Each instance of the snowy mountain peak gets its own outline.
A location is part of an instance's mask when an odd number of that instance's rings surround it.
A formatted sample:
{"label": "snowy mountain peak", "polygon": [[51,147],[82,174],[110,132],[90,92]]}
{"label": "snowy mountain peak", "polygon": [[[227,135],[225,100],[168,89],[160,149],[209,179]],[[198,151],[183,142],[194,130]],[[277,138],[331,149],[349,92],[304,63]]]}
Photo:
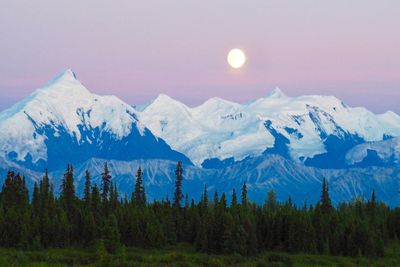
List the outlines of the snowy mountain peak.
{"label": "snowy mountain peak", "polygon": [[72,69],[68,69],[64,71],[57,75],[47,83],[47,87],[48,86],[58,83],[63,82],[71,82],[77,81],[77,78],[75,72],[72,71]]}
{"label": "snowy mountain peak", "polygon": [[171,109],[175,111],[176,113],[179,109],[181,112],[187,112],[185,111],[189,108],[187,106],[179,101],[174,99],[167,95],[163,94],[160,94],[143,109],[148,110],[157,110],[157,111],[162,113],[163,112],[170,111]]}
{"label": "snowy mountain peak", "polygon": [[[106,132],[112,135],[118,140],[129,135],[134,127],[138,127],[140,133],[144,132],[143,127],[137,123],[136,111],[132,107],[115,97],[111,96],[99,96],[91,93],[78,81],[73,71],[68,69],[55,77],[44,86],[7,110],[0,113],[0,149],[6,153],[12,152],[16,154],[18,159],[22,161],[29,154],[33,162],[40,159],[47,160],[46,142],[52,134],[57,136],[63,134],[70,136],[76,143],[93,142],[92,137],[83,135],[82,131],[96,129],[101,132]],[[16,130],[18,134],[14,133],[11,129]]]}
{"label": "snowy mountain peak", "polygon": [[160,94],[152,101],[155,102],[176,102],[176,100],[175,100],[169,96],[165,94]]}
{"label": "snowy mountain peak", "polygon": [[[140,113],[141,121],[155,134],[168,142],[172,147],[188,156],[196,165],[201,166],[206,159],[216,159],[223,160],[228,159],[241,160],[249,156],[257,156],[269,150],[273,153],[280,153],[297,161],[302,161],[313,158],[319,155],[328,155],[334,157],[332,147],[342,145],[343,151],[360,142],[377,141],[393,136],[400,136],[400,117],[396,114],[389,112],[378,116],[364,108],[352,108],[347,106],[339,99],[333,96],[309,95],[294,97],[287,96],[277,87],[266,96],[245,105],[232,102],[215,97],[194,108],[189,107],[164,95],[158,97],[156,102],[147,107]],[[333,139],[337,144],[332,144]]]}
{"label": "snowy mountain peak", "polygon": [[288,96],[284,94],[281,89],[277,87],[278,88],[276,88],[269,93],[268,92],[267,97],[280,98],[285,98]]}
{"label": "snowy mountain peak", "polygon": [[162,140],[156,137],[139,121],[137,111],[131,106],[114,96],[102,96],[90,93],[77,79],[73,71],[69,69],[58,75],[43,87],[38,89],[32,94],[9,109],[0,113],[0,157],[34,168],[42,168],[47,165],[53,168],[58,167],[72,161],[80,162],[94,156],[109,159],[131,159],[140,157],[151,158],[171,158],[180,159],[189,162],[186,157],[174,151]]}
{"label": "snowy mountain peak", "polygon": [[222,111],[227,109],[229,110],[236,107],[241,107],[241,105],[227,100],[222,99],[218,97],[212,97],[199,106],[198,106],[192,109],[199,112],[204,112],[209,113],[213,111]]}

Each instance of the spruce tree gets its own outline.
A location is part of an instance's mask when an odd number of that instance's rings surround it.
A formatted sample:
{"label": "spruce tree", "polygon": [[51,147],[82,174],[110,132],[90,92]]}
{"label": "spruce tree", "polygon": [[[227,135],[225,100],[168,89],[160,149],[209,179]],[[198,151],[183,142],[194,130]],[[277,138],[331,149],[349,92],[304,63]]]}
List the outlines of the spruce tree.
{"label": "spruce tree", "polygon": [[39,215],[40,207],[40,200],[39,189],[36,181],[34,184],[34,186],[32,196],[32,209],[34,217]]}
{"label": "spruce tree", "polygon": [[236,192],[234,187],[232,193],[231,207],[236,207],[237,205],[237,197]]}
{"label": "spruce tree", "polygon": [[247,188],[246,183],[243,183],[241,197],[242,202],[242,206],[247,206],[248,201],[247,198]]}
{"label": "spruce tree", "polygon": [[214,193],[214,197],[213,204],[214,206],[218,206],[219,202],[218,192],[216,190]]}
{"label": "spruce tree", "polygon": [[0,224],[0,232],[1,236],[0,241],[0,245],[9,247],[26,246],[28,235],[27,229],[29,221],[29,208],[28,191],[26,187],[25,180],[20,174],[16,174],[10,170],[8,173],[0,194],[0,206],[4,209],[2,215],[3,220]]}
{"label": "spruce tree", "polygon": [[175,184],[174,201],[174,205],[175,205],[180,208],[183,197],[182,189],[183,171],[182,163],[183,162],[179,161],[176,167],[175,174],[175,179],[176,177]]}
{"label": "spruce tree", "polygon": [[254,223],[250,222],[250,220],[247,220],[245,226],[246,226],[247,240],[247,254],[253,256],[257,254],[258,249],[256,227]]}
{"label": "spruce tree", "polygon": [[134,205],[138,206],[143,207],[146,205],[146,198],[145,191],[142,178],[142,171],[140,167],[139,167],[137,171],[135,185],[132,199],[134,204]]}
{"label": "spruce tree", "polygon": [[168,217],[167,226],[167,242],[172,245],[176,244],[178,238],[176,232],[177,234],[176,221],[176,217],[175,219],[172,213],[174,211],[170,211],[170,213]]}
{"label": "spruce tree", "polygon": [[40,183],[39,192],[41,201],[40,199],[41,210],[42,208],[41,213],[45,212],[46,208],[47,210],[47,205],[49,200],[50,194],[50,182],[47,168],[45,171],[45,174]]}
{"label": "spruce tree", "polygon": [[116,253],[120,246],[120,237],[117,220],[115,216],[116,215],[111,214],[108,218],[106,222],[105,226],[103,230],[103,236],[104,244],[108,252],[112,253]]}
{"label": "spruce tree", "polygon": [[185,209],[188,209],[189,207],[189,197],[187,192],[185,195]]}
{"label": "spruce tree", "polygon": [[369,207],[370,219],[373,224],[375,221],[376,204],[376,196],[375,189],[373,189],[370,202],[369,205]]}
{"label": "spruce tree", "polygon": [[89,171],[88,168],[85,172],[85,179],[84,196],[84,201],[85,207],[86,209],[90,209],[91,205],[91,176]]}
{"label": "spruce tree", "polygon": [[208,225],[207,216],[204,216],[203,214],[196,236],[195,243],[198,250],[202,252],[208,252],[208,245],[209,241],[208,232]]}
{"label": "spruce tree", "polygon": [[223,229],[222,243],[223,241],[222,252],[225,254],[229,254],[233,253],[234,239],[234,222],[232,217],[230,213],[228,212],[224,214],[223,221]]}
{"label": "spruce tree", "polygon": [[224,212],[225,210],[226,212],[227,207],[227,203],[226,196],[225,192],[223,193],[222,194],[220,201],[220,206]]}
{"label": "spruce tree", "polygon": [[69,220],[73,217],[74,213],[75,195],[75,191],[73,173],[73,168],[71,164],[67,164],[67,169],[64,175],[62,180],[61,191],[61,198],[64,204]]}
{"label": "spruce tree", "polygon": [[202,196],[202,201],[201,199],[202,205],[203,207],[207,208],[208,206],[208,197],[207,184],[205,184],[204,189]]}
{"label": "spruce tree", "polygon": [[93,214],[95,221],[97,225],[100,224],[100,219],[102,207],[101,204],[101,197],[99,189],[97,185],[96,184],[92,187],[91,198],[91,211]]}
{"label": "spruce tree", "polygon": [[321,197],[321,201],[320,199],[321,206],[321,210],[323,213],[327,213],[331,211],[332,209],[331,198],[330,200],[328,186],[325,176],[323,179]]}
{"label": "spruce tree", "polygon": [[247,255],[248,247],[247,243],[248,239],[248,235],[246,231],[244,229],[242,225],[238,225],[235,232],[234,231],[234,236],[233,238],[234,240],[232,248],[233,251],[231,252],[237,253],[244,256],[245,255]]}
{"label": "spruce tree", "polygon": [[273,190],[269,190],[271,191],[268,191],[267,198],[265,203],[267,208],[272,211],[274,211],[276,208],[277,204],[277,200],[275,192]]}
{"label": "spruce tree", "polygon": [[118,206],[119,202],[119,195],[117,187],[118,186],[114,183],[112,186],[113,188],[112,192],[113,192],[111,197],[111,193],[110,195],[110,205],[112,210],[116,210]]}
{"label": "spruce tree", "polygon": [[[30,204],[24,177],[11,171],[7,173],[0,195],[0,246],[19,248],[47,248],[71,246],[85,247],[92,246],[97,238],[103,238],[108,251],[113,252],[118,251],[120,244],[141,247],[158,247],[183,241],[195,244],[198,250],[208,253],[239,253],[243,255],[252,255],[262,250],[280,250],[293,253],[312,253],[316,252],[334,255],[380,257],[384,255],[384,245],[400,236],[400,210],[377,202],[375,189],[367,203],[359,199],[349,203],[342,203],[336,208],[330,202],[326,180],[322,182],[321,201],[315,206],[298,207],[289,200],[282,204],[276,200],[275,194],[270,190],[264,207],[249,202],[246,190],[242,190],[242,202],[247,203],[245,208],[235,207],[237,201],[233,190],[231,207],[227,207],[225,193],[219,198],[215,193],[213,205],[207,206],[208,200],[207,185],[197,206],[193,200],[189,208],[187,195],[184,210],[168,201],[155,201],[140,208],[134,207],[127,200],[120,202],[116,185],[110,182],[108,197],[109,209],[113,211],[106,218],[102,212],[101,195],[96,184],[92,187],[92,191],[78,199],[73,188],[73,173],[72,166],[68,165],[62,181],[61,191],[58,199],[54,197],[53,190],[47,171],[40,182],[33,185],[32,200]],[[91,204],[89,210],[85,205],[85,196],[89,195]],[[140,190],[140,202],[145,192]]]}
{"label": "spruce tree", "polygon": [[97,233],[97,229],[94,217],[92,213],[86,210],[83,216],[82,228],[82,237],[84,241],[85,245],[89,246],[94,244],[94,242],[96,238]]}
{"label": "spruce tree", "polygon": [[371,196],[371,201],[370,199],[371,203],[371,206],[375,208],[376,206],[376,196],[375,189],[373,189]]}
{"label": "spruce tree", "polygon": [[102,190],[101,197],[103,208],[103,212],[106,216],[108,213],[108,201],[110,189],[111,177],[107,162],[105,162],[104,165],[104,170],[102,174]]}

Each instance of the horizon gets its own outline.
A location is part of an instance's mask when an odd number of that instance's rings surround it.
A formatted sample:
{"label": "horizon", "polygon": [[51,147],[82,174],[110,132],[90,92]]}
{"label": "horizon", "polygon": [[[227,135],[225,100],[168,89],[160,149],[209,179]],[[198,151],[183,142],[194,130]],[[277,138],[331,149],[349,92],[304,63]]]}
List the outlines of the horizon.
{"label": "horizon", "polygon": [[[400,40],[399,15],[400,1],[388,0],[383,3],[370,0],[348,2],[343,0],[326,3],[316,3],[312,1],[257,1],[250,3],[234,2],[225,0],[214,4],[174,1],[166,3],[150,2],[142,3],[122,2],[119,6],[112,3],[99,3],[92,0],[72,5],[67,1],[44,0],[33,3],[6,2],[0,12],[0,31],[3,37],[0,46],[0,88],[2,95],[0,102],[0,110],[6,109],[33,90],[40,87],[56,73],[69,66],[79,73],[79,77],[84,77],[85,85],[97,94],[115,95],[129,103],[145,103],[162,92],[189,105],[196,105],[214,96],[241,103],[258,98],[274,88],[280,87],[290,96],[308,95],[312,94],[336,96],[351,106],[363,106],[376,113],[381,113],[390,110],[399,114],[400,84],[400,55],[398,51]],[[227,52],[233,48],[240,48],[246,53],[247,61],[242,69],[231,69],[226,61]]]}
{"label": "horizon", "polygon": [[[164,95],[174,100],[178,101],[186,106],[190,108],[195,108],[201,106],[209,100],[215,98],[221,99],[227,101],[245,106],[246,105],[261,98],[264,98],[277,91],[283,94],[285,97],[292,98],[307,96],[331,96],[336,98],[342,101],[351,108],[363,107],[377,115],[382,114],[389,112],[393,112],[400,116],[400,113],[393,110],[387,110],[380,112],[376,112],[372,110],[365,106],[354,106],[350,105],[341,99],[334,95],[311,94],[307,94],[294,96],[286,94],[285,90],[279,87],[275,87],[268,90],[262,95],[257,98],[248,99],[244,102],[241,102],[220,97],[216,96],[212,96],[200,102],[191,104],[162,92],[158,94],[144,102],[132,103],[128,102],[121,97],[117,96],[119,99],[135,108],[138,112],[142,112],[141,109],[151,103],[160,96]],[[82,84],[89,92],[93,94],[97,94],[92,88],[88,88],[83,81],[78,77],[80,77],[72,68],[68,68],[54,75],[37,88],[33,89],[20,99],[3,109],[0,108],[0,113],[7,110],[11,108],[16,104],[28,97],[33,93],[40,89],[44,88],[63,75],[65,75],[68,71],[72,72],[74,78]],[[114,95],[112,94],[98,94],[101,95]]]}

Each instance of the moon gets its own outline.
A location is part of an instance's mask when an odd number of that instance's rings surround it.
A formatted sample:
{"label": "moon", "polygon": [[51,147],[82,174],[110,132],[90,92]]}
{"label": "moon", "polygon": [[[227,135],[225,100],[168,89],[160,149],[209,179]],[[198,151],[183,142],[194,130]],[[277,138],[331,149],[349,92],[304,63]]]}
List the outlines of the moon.
{"label": "moon", "polygon": [[239,49],[235,48],[235,49],[230,50],[227,56],[227,59],[228,63],[232,68],[237,69],[241,68],[244,64],[246,60],[246,57],[243,51]]}

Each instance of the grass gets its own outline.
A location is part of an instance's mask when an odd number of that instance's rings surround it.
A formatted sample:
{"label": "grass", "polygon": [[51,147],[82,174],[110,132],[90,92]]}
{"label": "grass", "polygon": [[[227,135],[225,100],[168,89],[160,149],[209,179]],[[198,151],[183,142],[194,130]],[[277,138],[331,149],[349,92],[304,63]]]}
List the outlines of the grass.
{"label": "grass", "polygon": [[154,250],[148,250],[132,248],[122,249],[115,255],[83,249],[52,249],[32,251],[25,251],[13,249],[0,249],[0,266],[93,266],[153,266],[157,267],[204,266],[217,267],[221,266],[254,267],[266,267],[270,266],[279,267],[287,266],[296,267],[314,266],[351,267],[356,266],[369,267],[379,267],[388,266],[393,267],[400,266],[400,242],[392,243],[386,247],[385,258],[380,258],[370,259],[362,257],[353,258],[322,255],[292,254],[273,252],[268,252],[262,253],[256,257],[242,257],[238,255],[209,255],[196,252],[191,246],[184,244],[169,248]]}

